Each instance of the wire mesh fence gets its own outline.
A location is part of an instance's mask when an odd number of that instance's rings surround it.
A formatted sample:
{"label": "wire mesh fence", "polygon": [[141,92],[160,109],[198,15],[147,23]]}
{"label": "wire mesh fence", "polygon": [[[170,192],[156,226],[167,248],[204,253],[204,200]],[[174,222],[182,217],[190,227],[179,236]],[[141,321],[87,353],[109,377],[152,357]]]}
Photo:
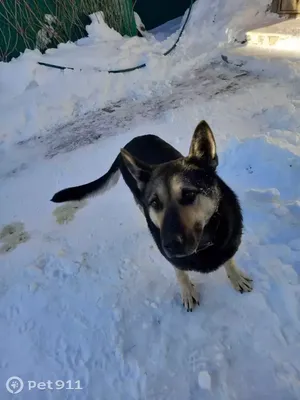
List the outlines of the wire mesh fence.
{"label": "wire mesh fence", "polygon": [[101,10],[104,14],[106,23],[123,35],[132,36],[136,34],[136,29],[133,12],[133,7],[132,0],[0,0],[0,61],[8,61],[13,57],[17,56],[26,49],[33,49],[37,48],[43,52],[48,48],[54,47],[59,43],[75,40],[86,35],[85,26],[90,23],[88,15]]}

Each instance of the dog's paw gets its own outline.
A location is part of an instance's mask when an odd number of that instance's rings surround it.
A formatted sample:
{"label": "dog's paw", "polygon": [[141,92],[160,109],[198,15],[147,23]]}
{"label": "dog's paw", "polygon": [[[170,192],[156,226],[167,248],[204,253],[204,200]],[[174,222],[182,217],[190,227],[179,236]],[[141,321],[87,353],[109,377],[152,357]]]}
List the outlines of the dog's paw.
{"label": "dog's paw", "polygon": [[187,284],[181,285],[181,297],[183,306],[186,308],[187,312],[192,312],[193,308],[195,304],[200,304],[199,300],[199,296],[195,289],[194,285],[193,285],[189,280]]}
{"label": "dog's paw", "polygon": [[241,293],[247,292],[251,292],[253,289],[253,280],[240,270],[236,268],[236,269],[229,274],[228,273],[228,277],[234,289],[240,292]]}

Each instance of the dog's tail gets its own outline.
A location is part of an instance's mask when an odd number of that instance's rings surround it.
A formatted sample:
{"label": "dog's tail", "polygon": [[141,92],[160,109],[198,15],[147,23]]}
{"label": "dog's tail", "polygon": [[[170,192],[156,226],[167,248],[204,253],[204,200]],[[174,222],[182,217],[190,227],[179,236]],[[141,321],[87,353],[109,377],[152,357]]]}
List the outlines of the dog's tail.
{"label": "dog's tail", "polygon": [[117,182],[120,176],[120,172],[119,170],[120,164],[120,160],[121,156],[119,154],[113,163],[108,171],[102,176],[98,179],[86,184],[80,186],[70,187],[62,190],[56,193],[51,200],[52,202],[59,203],[70,201],[78,201],[88,197],[94,196],[102,193],[114,186]]}

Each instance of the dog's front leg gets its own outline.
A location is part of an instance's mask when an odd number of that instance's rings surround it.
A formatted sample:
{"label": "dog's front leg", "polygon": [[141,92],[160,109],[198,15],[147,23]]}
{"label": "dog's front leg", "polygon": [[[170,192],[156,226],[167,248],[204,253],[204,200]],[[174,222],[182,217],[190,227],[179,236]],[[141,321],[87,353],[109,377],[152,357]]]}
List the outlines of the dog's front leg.
{"label": "dog's front leg", "polygon": [[182,302],[184,306],[188,312],[193,310],[194,305],[196,302],[199,306],[199,297],[192,283],[189,278],[188,273],[175,268],[176,277],[179,284],[181,290],[181,294]]}
{"label": "dog's front leg", "polygon": [[241,293],[247,292],[251,292],[253,288],[253,280],[250,278],[237,267],[235,263],[234,259],[230,259],[226,264],[225,262],[225,267],[227,275],[231,283],[235,290],[239,291]]}

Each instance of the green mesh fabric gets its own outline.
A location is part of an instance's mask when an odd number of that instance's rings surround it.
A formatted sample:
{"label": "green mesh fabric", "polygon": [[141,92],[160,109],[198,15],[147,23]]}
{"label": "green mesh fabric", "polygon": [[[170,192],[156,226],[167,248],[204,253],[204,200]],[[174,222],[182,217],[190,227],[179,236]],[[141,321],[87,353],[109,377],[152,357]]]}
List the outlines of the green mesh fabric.
{"label": "green mesh fabric", "polygon": [[133,11],[132,0],[0,0],[0,61],[9,61],[12,57],[16,57],[27,48],[32,49],[38,48],[43,51],[50,47],[54,47],[59,43],[76,40],[86,35],[85,26],[90,22],[88,15],[98,11],[103,11],[107,24],[123,35],[134,36],[136,33]]}

